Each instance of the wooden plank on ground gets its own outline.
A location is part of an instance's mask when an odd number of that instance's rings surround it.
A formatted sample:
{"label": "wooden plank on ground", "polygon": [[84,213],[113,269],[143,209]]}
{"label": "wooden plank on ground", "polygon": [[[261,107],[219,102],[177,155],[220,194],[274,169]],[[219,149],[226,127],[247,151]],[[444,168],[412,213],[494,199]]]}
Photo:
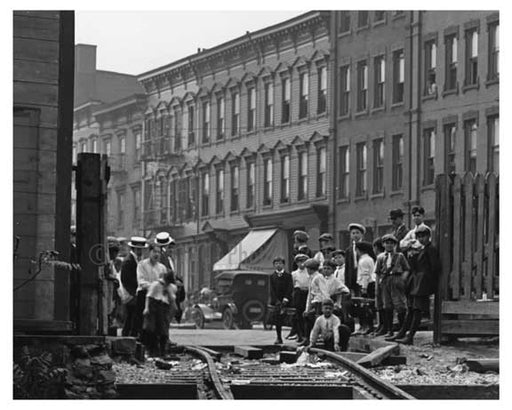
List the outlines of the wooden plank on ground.
{"label": "wooden plank on ground", "polygon": [[477,336],[482,335],[499,335],[499,320],[443,320],[442,325],[442,334],[461,335],[469,336],[473,335]]}
{"label": "wooden plank on ground", "polygon": [[484,276],[483,271],[484,238],[484,227],[485,211],[484,207],[485,191],[485,184],[484,175],[478,174],[476,178],[475,185],[476,205],[477,205],[476,214],[476,235],[475,239],[476,243],[476,248],[474,256],[475,266],[474,286],[475,292],[475,296],[478,300],[482,298],[482,285]]}
{"label": "wooden plank on ground", "polygon": [[475,359],[467,360],[464,362],[468,367],[472,371],[480,373],[484,373],[488,371],[492,371],[498,373],[499,373],[499,358],[494,358],[492,359]]}
{"label": "wooden plank on ground", "polygon": [[248,359],[259,359],[263,357],[263,350],[261,349],[250,346],[235,346],[234,349],[234,353],[238,355],[242,356]]}
{"label": "wooden plank on ground", "polygon": [[[407,363],[407,357],[403,355],[394,355],[386,358],[382,361],[381,365],[385,366],[389,366],[402,365]],[[339,352],[338,354],[352,361],[356,362],[366,356],[367,356],[367,353],[349,352]]]}
{"label": "wooden plank on ground", "polygon": [[499,302],[487,301],[489,302],[481,302],[462,300],[464,301],[444,301],[442,305],[442,314],[467,314],[488,315],[499,316]]}
{"label": "wooden plank on ground", "polygon": [[[380,340],[374,338],[370,338],[365,336],[356,336],[350,338],[349,343],[349,347],[351,351],[371,353],[373,351],[382,347],[392,345],[396,345],[396,343]],[[400,354],[399,349],[395,354]]]}
{"label": "wooden plank on ground", "polygon": [[472,173],[467,172],[464,177],[463,183],[464,187],[464,234],[464,259],[462,271],[462,286],[463,292],[462,299],[470,299],[471,295],[473,274],[473,254],[474,250],[473,246],[474,238],[474,225],[473,227],[474,215],[473,197],[474,187],[474,181]]}
{"label": "wooden plank on ground", "polygon": [[462,220],[461,211],[462,183],[460,175],[455,175],[453,183],[453,202],[454,206],[453,215],[453,224],[454,228],[453,233],[453,260],[452,271],[450,275],[450,284],[453,299],[458,300],[460,296],[460,279],[461,257],[461,242],[462,238],[461,231],[461,224]]}
{"label": "wooden plank on ground", "polygon": [[372,367],[378,365],[386,358],[394,354],[397,354],[399,350],[398,343],[393,345],[385,346],[378,349],[370,353],[366,356],[358,360],[356,363],[364,367]]}

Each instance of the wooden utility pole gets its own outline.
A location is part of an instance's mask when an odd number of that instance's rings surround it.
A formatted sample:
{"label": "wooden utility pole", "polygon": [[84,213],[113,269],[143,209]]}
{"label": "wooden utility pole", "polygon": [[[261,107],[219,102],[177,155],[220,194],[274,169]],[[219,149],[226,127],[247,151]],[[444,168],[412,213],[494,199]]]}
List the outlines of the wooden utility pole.
{"label": "wooden utility pole", "polygon": [[78,155],[76,184],[77,190],[77,247],[81,269],[79,281],[79,318],[78,329],[80,335],[103,335],[107,333],[106,313],[104,307],[105,288],[104,283],[104,267],[107,260],[106,250],[105,221],[106,185],[108,181],[108,170],[105,158],[101,159],[100,154],[81,153]]}

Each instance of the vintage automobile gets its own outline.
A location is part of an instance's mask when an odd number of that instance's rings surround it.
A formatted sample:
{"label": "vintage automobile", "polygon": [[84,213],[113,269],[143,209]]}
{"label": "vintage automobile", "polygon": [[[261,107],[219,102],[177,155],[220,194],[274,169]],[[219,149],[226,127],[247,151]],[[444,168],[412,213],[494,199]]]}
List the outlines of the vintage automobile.
{"label": "vintage automobile", "polygon": [[209,298],[210,300],[195,304],[192,313],[192,319],[198,328],[204,328],[205,324],[214,321],[222,321],[224,328],[229,329],[238,328],[247,329],[251,328],[254,322],[265,322],[267,315],[267,306],[269,299],[269,279],[272,274],[259,271],[239,270],[230,270],[221,272],[215,276],[215,290]]}

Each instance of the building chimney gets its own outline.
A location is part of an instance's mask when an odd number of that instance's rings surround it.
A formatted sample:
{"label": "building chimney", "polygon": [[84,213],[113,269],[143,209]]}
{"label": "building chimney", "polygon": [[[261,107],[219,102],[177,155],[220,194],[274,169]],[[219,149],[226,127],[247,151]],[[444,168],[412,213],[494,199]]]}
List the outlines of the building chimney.
{"label": "building chimney", "polygon": [[97,45],[79,44],[75,45],[75,107],[79,106],[88,101],[96,99],[96,53]]}

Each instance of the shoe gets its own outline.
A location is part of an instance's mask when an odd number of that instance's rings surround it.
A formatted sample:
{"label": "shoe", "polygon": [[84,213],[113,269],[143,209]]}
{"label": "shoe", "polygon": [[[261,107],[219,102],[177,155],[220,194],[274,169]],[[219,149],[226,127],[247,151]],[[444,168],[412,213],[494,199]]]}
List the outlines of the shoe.
{"label": "shoe", "polygon": [[406,335],[405,331],[404,333],[400,332],[395,335],[390,337],[385,337],[385,340],[388,341],[396,341],[397,339],[401,339],[405,337]]}
{"label": "shoe", "polygon": [[372,333],[372,331],[373,333],[375,329],[373,328],[370,328],[366,329],[363,333],[363,335],[368,335]]}
{"label": "shoe", "polygon": [[408,335],[408,336],[398,339],[393,340],[398,343],[400,343],[406,345],[413,345],[413,337]]}
{"label": "shoe", "polygon": [[386,337],[389,338],[394,336],[394,332],[392,330],[388,331],[385,335],[385,339]]}
{"label": "shoe", "polygon": [[277,338],[274,343],[274,345],[278,345],[283,344],[283,342],[281,338]]}
{"label": "shoe", "polygon": [[296,335],[292,335],[290,336],[290,335],[288,336],[284,339],[291,340],[296,340],[298,336]]}
{"label": "shoe", "polygon": [[383,326],[382,328],[377,330],[374,334],[375,337],[377,337],[385,335],[388,333],[387,329]]}

